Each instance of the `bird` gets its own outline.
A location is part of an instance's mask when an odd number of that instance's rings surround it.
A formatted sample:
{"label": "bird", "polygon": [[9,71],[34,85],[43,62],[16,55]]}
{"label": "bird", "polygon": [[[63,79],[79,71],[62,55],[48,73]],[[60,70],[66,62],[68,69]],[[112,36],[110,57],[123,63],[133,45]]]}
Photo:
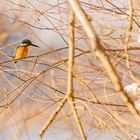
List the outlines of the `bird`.
{"label": "bird", "polygon": [[24,39],[21,43],[17,48],[16,53],[14,59],[13,58],[14,63],[17,63],[19,59],[25,58],[28,54],[28,47],[31,46],[36,47],[40,47],[34,44],[28,39]]}

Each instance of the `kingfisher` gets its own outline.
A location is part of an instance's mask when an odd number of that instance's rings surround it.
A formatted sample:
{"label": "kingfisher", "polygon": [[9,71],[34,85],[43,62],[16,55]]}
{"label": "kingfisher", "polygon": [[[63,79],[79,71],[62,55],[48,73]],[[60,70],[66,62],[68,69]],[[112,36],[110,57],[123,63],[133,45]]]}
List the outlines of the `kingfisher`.
{"label": "kingfisher", "polygon": [[21,57],[21,59],[26,57],[28,54],[28,47],[31,46],[36,47],[40,47],[34,44],[29,40],[28,39],[24,39],[18,47],[17,46],[16,54],[13,61],[16,63],[17,63],[18,59],[20,59]]}

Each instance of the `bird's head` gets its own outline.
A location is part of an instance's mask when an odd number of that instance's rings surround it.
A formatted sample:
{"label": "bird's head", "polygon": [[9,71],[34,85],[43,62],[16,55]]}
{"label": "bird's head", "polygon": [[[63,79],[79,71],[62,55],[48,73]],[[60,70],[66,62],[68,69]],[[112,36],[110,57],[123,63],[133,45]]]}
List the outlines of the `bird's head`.
{"label": "bird's head", "polygon": [[21,43],[20,45],[23,46],[27,47],[29,46],[40,47],[34,44],[29,40],[28,39],[24,39]]}

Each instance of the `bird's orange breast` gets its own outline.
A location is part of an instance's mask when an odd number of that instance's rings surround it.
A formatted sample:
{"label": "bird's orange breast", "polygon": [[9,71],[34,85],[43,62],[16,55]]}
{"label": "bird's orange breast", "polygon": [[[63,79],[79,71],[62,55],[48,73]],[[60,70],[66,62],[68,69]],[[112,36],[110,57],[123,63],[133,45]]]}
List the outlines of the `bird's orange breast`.
{"label": "bird's orange breast", "polygon": [[[28,47],[19,47],[18,49],[17,47],[16,56],[15,54],[15,59],[25,58],[27,56],[28,52]],[[14,61],[17,62],[17,60]]]}

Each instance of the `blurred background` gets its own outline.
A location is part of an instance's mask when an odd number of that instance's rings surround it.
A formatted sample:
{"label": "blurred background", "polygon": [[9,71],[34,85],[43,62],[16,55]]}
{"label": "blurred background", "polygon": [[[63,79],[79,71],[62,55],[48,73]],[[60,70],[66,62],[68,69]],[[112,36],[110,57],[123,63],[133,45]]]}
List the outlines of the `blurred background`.
{"label": "blurred background", "polygon": [[[0,125],[0,139],[3,140],[26,140],[80,140],[81,138],[70,107],[68,102],[59,113],[55,120],[46,132],[41,139],[38,134],[40,130],[60,103],[60,102],[65,95],[67,90],[68,54],[69,23],[70,7],[68,1],[64,0],[1,0],[0,9]],[[76,107],[86,135],[89,140],[97,139],[98,140],[117,140],[140,139],[140,128],[136,119],[131,113],[121,98],[120,93],[116,92],[103,67],[99,59],[91,51],[88,38],[80,23],[76,18],[75,31],[75,55],[74,80],[74,94]],[[130,36],[128,51],[130,68],[127,67],[124,48],[128,32],[129,22],[129,4],[128,0],[81,0],[80,3],[91,21],[94,28],[103,45],[104,52],[108,55],[111,62],[114,66],[120,77],[124,87],[135,82],[134,76],[138,79],[140,79],[139,69],[140,57],[140,1],[138,0],[133,1],[133,27]],[[15,55],[17,47],[23,39],[30,39],[32,43],[41,47],[37,48],[30,47],[29,50],[28,58],[20,60],[16,64],[11,60]],[[129,94],[134,102],[139,99],[139,95]],[[128,74],[130,70],[134,75]]]}

